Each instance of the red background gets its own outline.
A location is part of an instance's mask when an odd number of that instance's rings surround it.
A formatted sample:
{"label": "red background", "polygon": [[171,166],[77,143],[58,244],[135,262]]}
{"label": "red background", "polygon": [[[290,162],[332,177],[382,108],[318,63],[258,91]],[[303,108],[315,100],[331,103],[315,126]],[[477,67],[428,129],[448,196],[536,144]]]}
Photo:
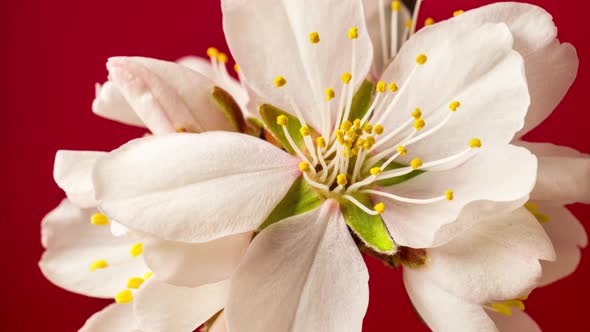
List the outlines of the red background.
{"label": "red background", "polygon": [[[140,55],[172,60],[187,54],[203,55],[208,45],[227,50],[221,27],[221,16],[218,0],[171,0],[159,2],[142,0],[62,1],[24,1],[1,1],[0,6],[0,80],[2,163],[2,238],[0,255],[2,298],[0,302],[0,329],[4,331],[74,331],[82,325],[86,318],[110,302],[86,298],[64,291],[47,282],[38,270],[37,262],[42,252],[39,238],[39,223],[44,214],[55,206],[64,195],[52,180],[52,166],[55,152],[60,149],[110,150],[139,135],[141,131],[98,118],[91,113],[90,107],[94,94],[94,83],[104,81],[106,77],[104,63],[110,55]],[[532,2],[548,9],[555,17],[561,40],[573,43],[578,49],[581,67],[577,81],[555,113],[527,138],[534,141],[547,141],[570,146],[590,154],[590,141],[587,127],[590,117],[586,100],[590,86],[590,44],[583,0],[536,0]],[[546,331],[590,331],[586,296],[590,296],[590,257],[585,255],[576,274],[548,288],[535,291],[527,302],[528,311]],[[368,261],[371,271],[371,302],[365,321],[365,331],[393,330],[420,331],[426,330],[414,316],[401,282],[400,273],[388,269],[373,261]],[[428,0],[424,3],[421,23],[427,15],[439,20],[449,17],[456,9],[468,9],[492,2],[480,0],[434,1]],[[571,208],[589,229],[590,224],[590,208],[577,204]]]}

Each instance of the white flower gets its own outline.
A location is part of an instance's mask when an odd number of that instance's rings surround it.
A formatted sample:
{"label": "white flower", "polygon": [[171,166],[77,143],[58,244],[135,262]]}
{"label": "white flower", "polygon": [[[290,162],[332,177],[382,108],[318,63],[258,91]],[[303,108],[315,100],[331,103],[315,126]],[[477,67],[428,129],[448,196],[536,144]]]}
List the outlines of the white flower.
{"label": "white flower", "polygon": [[373,104],[359,105],[370,100],[371,88],[361,87],[366,96],[353,101],[354,91],[360,87],[372,63],[372,49],[365,26],[361,1],[310,2],[261,0],[251,3],[223,1],[224,25],[229,45],[253,91],[269,103],[260,109],[268,129],[292,155],[251,136],[224,132],[157,136],[136,140],[98,159],[91,173],[100,210],[132,229],[172,241],[199,243],[261,229],[232,278],[226,317],[229,327],[246,331],[285,330],[359,331],[368,301],[368,273],[348,227],[366,245],[379,252],[392,255],[400,245],[425,249],[446,243],[455,236],[449,232],[462,209],[468,205],[472,215],[513,210],[526,201],[535,181],[536,159],[525,150],[507,144],[522,125],[529,100],[521,56],[512,50],[512,36],[504,24],[476,24],[449,21],[418,33],[406,43],[381,80],[398,84],[388,86],[379,82]]}

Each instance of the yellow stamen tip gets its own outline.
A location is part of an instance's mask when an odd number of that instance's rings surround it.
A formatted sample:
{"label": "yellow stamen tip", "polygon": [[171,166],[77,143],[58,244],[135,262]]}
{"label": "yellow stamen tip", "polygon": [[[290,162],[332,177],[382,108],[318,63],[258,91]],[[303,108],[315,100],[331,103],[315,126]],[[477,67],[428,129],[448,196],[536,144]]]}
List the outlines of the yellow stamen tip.
{"label": "yellow stamen tip", "polygon": [[384,131],[384,127],[382,125],[378,124],[376,124],[373,128],[374,133],[378,135],[381,135]]}
{"label": "yellow stamen tip", "polygon": [[455,17],[456,17],[464,13],[464,10],[458,10],[454,12],[453,15]]}
{"label": "yellow stamen tip", "polygon": [[480,139],[476,138],[469,140],[469,147],[472,148],[481,148],[482,144]]}
{"label": "yellow stamen tip", "polygon": [[340,128],[345,131],[347,131],[351,129],[353,124],[349,120],[345,120],[341,125]]}
{"label": "yellow stamen tip", "polygon": [[146,273],[145,273],[143,277],[145,281],[146,280],[149,279],[152,275],[153,277],[153,272],[151,271]]}
{"label": "yellow stamen tip", "polygon": [[306,125],[304,126],[302,126],[299,131],[302,136],[309,136],[311,135],[311,131],[309,127]]}
{"label": "yellow stamen tip", "polygon": [[418,131],[424,128],[425,126],[425,122],[421,117],[414,122],[414,128]]}
{"label": "yellow stamen tip", "polygon": [[375,176],[381,174],[382,170],[380,167],[374,167],[370,169],[370,173]]}
{"label": "yellow stamen tip", "polygon": [[224,64],[228,62],[228,58],[226,54],[221,52],[217,55],[217,59],[219,62]]}
{"label": "yellow stamen tip", "polygon": [[353,122],[354,127],[358,129],[361,128],[361,120],[357,118],[357,120],[356,118]]}
{"label": "yellow stamen tip", "polygon": [[530,202],[525,203],[524,206],[528,211],[534,214],[537,213],[539,208],[537,203],[532,202],[528,201]]}
{"label": "yellow stamen tip", "polygon": [[397,147],[397,149],[398,153],[402,156],[407,154],[407,150],[403,145],[402,147],[401,145]]}
{"label": "yellow stamen tip", "polygon": [[299,163],[299,167],[300,171],[305,172],[309,172],[311,169],[310,164],[307,162],[304,161]]}
{"label": "yellow stamen tip", "polygon": [[129,278],[127,282],[127,288],[134,289],[139,289],[142,284],[143,284],[144,280],[143,278],[139,277],[131,277],[133,278]]}
{"label": "yellow stamen tip", "polygon": [[446,200],[451,201],[454,199],[454,192],[452,190],[448,190],[445,192],[445,196]]}
{"label": "yellow stamen tip", "polygon": [[386,206],[385,205],[383,202],[381,202],[379,203],[374,206],[374,210],[379,214],[382,214],[384,211]]}
{"label": "yellow stamen tip", "polygon": [[387,83],[382,81],[379,81],[376,86],[376,91],[380,93],[384,93],[385,92],[387,87]]}
{"label": "yellow stamen tip", "polygon": [[352,40],[358,38],[358,28],[356,27],[351,27],[348,31],[348,38]]}
{"label": "yellow stamen tip", "polygon": [[124,304],[129,303],[133,301],[133,293],[129,290],[127,289],[120,292],[116,295],[114,299],[115,299],[116,303],[120,304]]}
{"label": "yellow stamen tip", "polygon": [[344,186],[348,183],[347,176],[346,174],[339,174],[337,177],[337,181],[338,185]]}
{"label": "yellow stamen tip", "polygon": [[93,225],[104,226],[109,224],[109,220],[107,216],[101,213],[96,213],[91,216],[91,224]]}
{"label": "yellow stamen tip", "polygon": [[328,101],[332,100],[335,96],[335,91],[331,88],[327,88],[325,91],[326,96],[326,100]]}
{"label": "yellow stamen tip", "polygon": [[411,28],[413,23],[412,19],[408,19],[405,23],[405,27],[407,28]]}
{"label": "yellow stamen tip", "polygon": [[319,32],[313,32],[309,34],[309,37],[310,43],[315,44],[319,43],[320,41],[320,37],[318,33]]}
{"label": "yellow stamen tip", "polygon": [[392,1],[391,5],[391,9],[394,11],[400,11],[401,9],[401,4],[399,0],[395,0],[393,1]]}
{"label": "yellow stamen tip", "polygon": [[218,49],[217,49],[214,47],[209,47],[206,52],[207,56],[212,57],[217,57],[217,56],[219,53]]}
{"label": "yellow stamen tip", "polygon": [[413,169],[415,170],[421,167],[423,164],[422,160],[420,158],[416,158],[412,160],[410,164]]}
{"label": "yellow stamen tip", "polygon": [[435,20],[433,18],[429,17],[425,20],[424,24],[425,26],[429,26],[434,24],[435,22]]}
{"label": "yellow stamen tip", "polygon": [[236,63],[235,65],[234,63],[234,70],[236,73],[240,73],[241,71],[241,70],[240,66]]}
{"label": "yellow stamen tip", "polygon": [[371,134],[373,131],[373,126],[371,124],[367,123],[363,126],[363,130],[368,134]]}
{"label": "yellow stamen tip", "polygon": [[141,243],[135,243],[137,244],[133,244],[130,249],[130,254],[132,257],[136,257],[142,254],[143,252],[143,244]]}
{"label": "yellow stamen tip", "polygon": [[279,76],[274,79],[274,85],[279,88],[285,86],[287,82],[285,78],[283,76]]}
{"label": "yellow stamen tip", "polygon": [[423,65],[427,62],[428,58],[425,54],[421,54],[416,57],[416,61],[419,65]]}
{"label": "yellow stamen tip", "polygon": [[96,261],[95,261],[91,264],[90,269],[91,272],[93,272],[98,269],[104,269],[108,267],[108,263],[103,259],[101,259]]}
{"label": "yellow stamen tip", "polygon": [[316,138],[316,142],[319,147],[323,149],[324,148],[326,147],[326,139],[325,141],[324,137],[321,136]]}
{"label": "yellow stamen tip", "polygon": [[282,126],[287,126],[289,122],[289,120],[287,116],[283,115],[279,115],[277,118],[277,124],[281,125]]}
{"label": "yellow stamen tip", "polygon": [[417,120],[421,118],[422,116],[422,112],[420,108],[416,108],[411,114],[411,116]]}
{"label": "yellow stamen tip", "polygon": [[449,109],[454,112],[461,106],[461,103],[458,101],[454,101],[449,104]]}
{"label": "yellow stamen tip", "polygon": [[397,84],[395,82],[391,82],[388,86],[388,89],[392,92],[397,92],[399,90]]}
{"label": "yellow stamen tip", "polygon": [[491,306],[492,310],[509,317],[512,316],[512,311],[511,307],[503,303],[492,303]]}
{"label": "yellow stamen tip", "polygon": [[349,72],[345,72],[341,77],[342,82],[345,84],[349,84],[352,78],[352,74]]}

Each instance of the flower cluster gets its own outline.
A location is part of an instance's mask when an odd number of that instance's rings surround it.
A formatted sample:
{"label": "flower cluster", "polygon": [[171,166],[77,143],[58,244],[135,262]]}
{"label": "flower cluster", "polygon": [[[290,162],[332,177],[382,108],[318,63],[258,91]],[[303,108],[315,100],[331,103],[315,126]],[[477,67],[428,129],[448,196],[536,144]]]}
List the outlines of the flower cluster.
{"label": "flower cluster", "polygon": [[454,17],[438,23],[429,18],[418,32],[416,23],[422,1],[418,0],[412,11],[403,2],[374,0],[307,1],[291,0],[222,0],[223,24],[239,81],[227,72],[228,56],[213,47],[207,50],[208,59],[189,57],[172,62],[139,57],[117,57],[108,59],[109,81],[97,87],[92,109],[97,115],[123,123],[147,128],[150,133],[110,152],[58,151],[53,176],[68,197],[42,221],[42,241],[46,250],[39,264],[46,277],[62,288],[93,297],[114,298],[116,302],[91,317],[80,331],[192,331],[202,325],[206,331],[360,331],[369,300],[368,273],[362,253],[403,272],[405,287],[419,316],[434,331],[540,330],[524,312],[524,302],[531,291],[573,273],[587,239],[582,227],[563,205],[575,202],[590,203],[590,157],[558,145],[522,142],[521,137],[545,119],[562,99],[577,74],[578,60],[573,46],[559,42],[551,15],[537,6],[515,3],[499,3],[464,12],[456,11]]}

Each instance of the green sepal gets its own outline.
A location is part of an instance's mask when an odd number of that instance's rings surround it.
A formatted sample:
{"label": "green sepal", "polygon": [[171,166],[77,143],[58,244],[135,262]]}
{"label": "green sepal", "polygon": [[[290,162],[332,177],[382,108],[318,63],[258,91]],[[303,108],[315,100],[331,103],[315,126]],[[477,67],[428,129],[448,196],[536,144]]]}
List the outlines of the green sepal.
{"label": "green sepal", "polygon": [[231,95],[226,91],[218,86],[214,86],[212,90],[211,94],[213,98],[223,111],[230,122],[235,129],[240,132],[245,132],[248,128],[242,112],[240,107]]}
{"label": "green sepal", "polygon": [[[369,215],[354,204],[347,200],[342,200],[340,203],[342,213],[346,222],[351,229],[366,246],[379,253],[392,255],[396,252],[397,247],[387,230],[380,215]],[[355,193],[351,195],[365,206],[372,208],[373,204],[368,194]]]}
{"label": "green sepal", "polygon": [[304,179],[301,175],[293,184],[287,193],[270,214],[259,228],[261,230],[277,222],[292,216],[298,215],[314,209],[320,206],[326,199],[318,193]]}
{"label": "green sepal", "polygon": [[[287,129],[297,147],[304,153],[309,152],[305,144],[303,137],[300,132],[302,126],[297,117],[270,104],[264,104],[260,106],[260,114],[263,121],[267,128],[281,145],[291,154],[295,154],[295,152],[288,141],[283,130],[282,126],[277,123],[277,117],[284,114],[288,119]],[[310,127],[311,136],[314,140],[319,134],[314,129]]]}
{"label": "green sepal", "polygon": [[348,119],[352,122],[356,119],[362,119],[370,107],[372,102],[373,94],[375,86],[371,81],[365,80],[359,88],[355,94],[352,100],[351,109]]}
{"label": "green sepal", "polygon": [[[409,173],[404,175],[383,180],[377,181],[377,186],[385,187],[395,185],[410,180],[426,171],[420,170],[414,170]],[[407,165],[395,162],[391,162],[383,171],[387,171],[405,167],[407,167]],[[379,166],[384,162],[381,162],[376,165]]]}

